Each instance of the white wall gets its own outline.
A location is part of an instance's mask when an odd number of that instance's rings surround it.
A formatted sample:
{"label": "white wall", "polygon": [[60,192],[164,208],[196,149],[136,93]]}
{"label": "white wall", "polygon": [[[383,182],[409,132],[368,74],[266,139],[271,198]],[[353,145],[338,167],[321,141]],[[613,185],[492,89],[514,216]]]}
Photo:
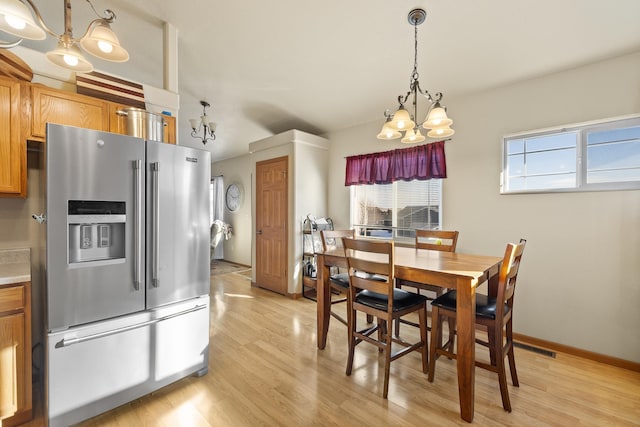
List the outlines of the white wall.
{"label": "white wall", "polygon": [[[499,195],[502,136],[507,134],[640,112],[640,53],[629,55],[447,101],[456,133],[446,146],[448,177],[445,181],[443,207],[444,227],[461,231],[457,251],[502,256],[506,244],[522,237],[528,241],[521,269],[515,305],[514,331],[522,334],[640,363],[640,335],[637,330],[640,320],[640,191],[627,191],[509,195]],[[341,226],[349,223],[349,191],[344,185],[345,156],[397,148],[401,144],[378,141],[375,137],[382,123],[376,122],[330,134],[329,215]]]}

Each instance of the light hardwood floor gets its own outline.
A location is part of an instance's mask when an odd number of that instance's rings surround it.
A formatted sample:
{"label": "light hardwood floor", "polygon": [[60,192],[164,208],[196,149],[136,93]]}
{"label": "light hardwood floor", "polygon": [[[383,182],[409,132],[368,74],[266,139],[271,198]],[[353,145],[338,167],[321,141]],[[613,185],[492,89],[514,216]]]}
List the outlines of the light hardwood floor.
{"label": "light hardwood floor", "polygon": [[[241,274],[234,273],[211,277],[211,343],[208,375],[200,378],[186,378],[151,395],[84,422],[82,426],[370,426],[429,426],[468,425],[459,418],[455,363],[442,357],[437,362],[435,383],[428,383],[426,374],[421,373],[419,354],[409,355],[392,363],[388,401],[380,397],[383,378],[382,358],[374,347],[366,344],[357,347],[352,377],[344,376],[347,351],[345,326],[332,319],[326,349],[321,351],[316,348],[316,304],[308,299],[292,300],[270,292],[250,287],[249,279]],[[508,386],[514,412],[506,413],[502,408],[496,374],[478,369],[476,375],[475,426],[569,426],[640,425],[640,373],[630,371],[559,353],[553,358],[518,348],[515,355],[521,387]],[[41,415],[28,426],[43,426]],[[410,336],[413,328],[403,326],[402,332]],[[478,348],[478,356],[486,354],[484,349]]]}

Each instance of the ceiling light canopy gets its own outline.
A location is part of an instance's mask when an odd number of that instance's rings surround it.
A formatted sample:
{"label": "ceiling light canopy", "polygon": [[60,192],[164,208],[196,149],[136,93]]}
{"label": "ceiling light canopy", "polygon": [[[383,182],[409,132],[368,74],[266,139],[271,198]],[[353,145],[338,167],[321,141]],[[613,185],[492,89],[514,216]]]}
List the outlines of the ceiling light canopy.
{"label": "ceiling light canopy", "polygon": [[[438,92],[433,95],[421,89],[419,82],[419,75],[417,69],[417,27],[425,21],[427,15],[425,10],[417,8],[410,11],[408,15],[408,22],[414,26],[414,66],[410,81],[410,90],[403,96],[398,96],[399,107],[393,115],[390,110],[386,110],[384,114],[386,119],[381,131],[377,136],[378,139],[384,139],[388,140],[400,138],[402,143],[417,143],[425,140],[425,136],[421,133],[420,128],[429,129],[427,136],[431,138],[447,138],[456,132],[449,127],[453,122],[447,115],[445,106],[441,105],[442,93]],[[424,97],[429,104],[425,120],[420,124],[416,122],[418,95]],[[404,105],[409,99],[412,95],[413,117]]]}
{"label": "ceiling light canopy", "polygon": [[[206,113],[206,109],[211,106],[208,102],[204,101],[199,101],[203,108],[203,114],[198,118],[190,119],[190,124],[192,129],[191,136],[201,140],[204,145],[207,141],[216,139],[215,130],[216,132],[217,124],[214,122],[210,121]],[[198,134],[202,131],[202,135]]]}
{"label": "ceiling light canopy", "polygon": [[[58,39],[57,47],[46,54],[47,59],[57,65],[79,72],[87,73],[93,70],[92,64],[86,60],[78,46],[80,45],[85,51],[101,59],[116,62],[126,62],[129,58],[129,54],[120,44],[118,38],[109,25],[116,19],[115,13],[107,8],[102,17],[96,12],[90,0],[86,0],[91,6],[98,18],[90,22],[83,36],[77,39],[73,37],[71,21],[71,5],[70,0],[63,0],[64,8],[64,34],[56,34],[45,23],[38,9],[31,0],[0,0],[0,30],[20,38],[20,40],[10,43],[0,42],[0,48],[10,48],[16,46],[24,39],[41,40],[46,38],[46,32]],[[35,14],[38,24],[34,21]]]}

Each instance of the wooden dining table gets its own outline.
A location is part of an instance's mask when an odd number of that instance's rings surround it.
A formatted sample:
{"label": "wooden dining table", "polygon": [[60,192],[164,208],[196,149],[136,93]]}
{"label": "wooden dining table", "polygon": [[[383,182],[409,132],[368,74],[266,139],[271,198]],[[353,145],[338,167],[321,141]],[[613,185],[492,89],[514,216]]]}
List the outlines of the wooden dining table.
{"label": "wooden dining table", "polygon": [[[474,417],[475,353],[475,301],[476,287],[488,281],[489,295],[497,286],[502,258],[498,257],[436,251],[406,247],[395,246],[394,250],[395,278],[434,285],[457,290],[457,367],[460,409],[461,419],[471,423]],[[325,349],[330,316],[331,298],[329,279],[329,270],[330,266],[347,267],[344,249],[340,248],[317,253],[317,345],[319,349]]]}

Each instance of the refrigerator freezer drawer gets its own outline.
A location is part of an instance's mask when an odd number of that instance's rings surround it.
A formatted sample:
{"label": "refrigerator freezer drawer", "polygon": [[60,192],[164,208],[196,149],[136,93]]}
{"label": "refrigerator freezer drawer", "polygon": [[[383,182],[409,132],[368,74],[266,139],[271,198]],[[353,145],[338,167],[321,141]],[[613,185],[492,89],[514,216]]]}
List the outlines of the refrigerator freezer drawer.
{"label": "refrigerator freezer drawer", "polygon": [[48,356],[47,397],[49,426],[68,426],[116,407],[147,394],[186,376],[196,373],[200,375],[206,373],[208,365],[209,321],[209,297],[205,296],[165,307],[65,331],[51,334],[47,337]]}

